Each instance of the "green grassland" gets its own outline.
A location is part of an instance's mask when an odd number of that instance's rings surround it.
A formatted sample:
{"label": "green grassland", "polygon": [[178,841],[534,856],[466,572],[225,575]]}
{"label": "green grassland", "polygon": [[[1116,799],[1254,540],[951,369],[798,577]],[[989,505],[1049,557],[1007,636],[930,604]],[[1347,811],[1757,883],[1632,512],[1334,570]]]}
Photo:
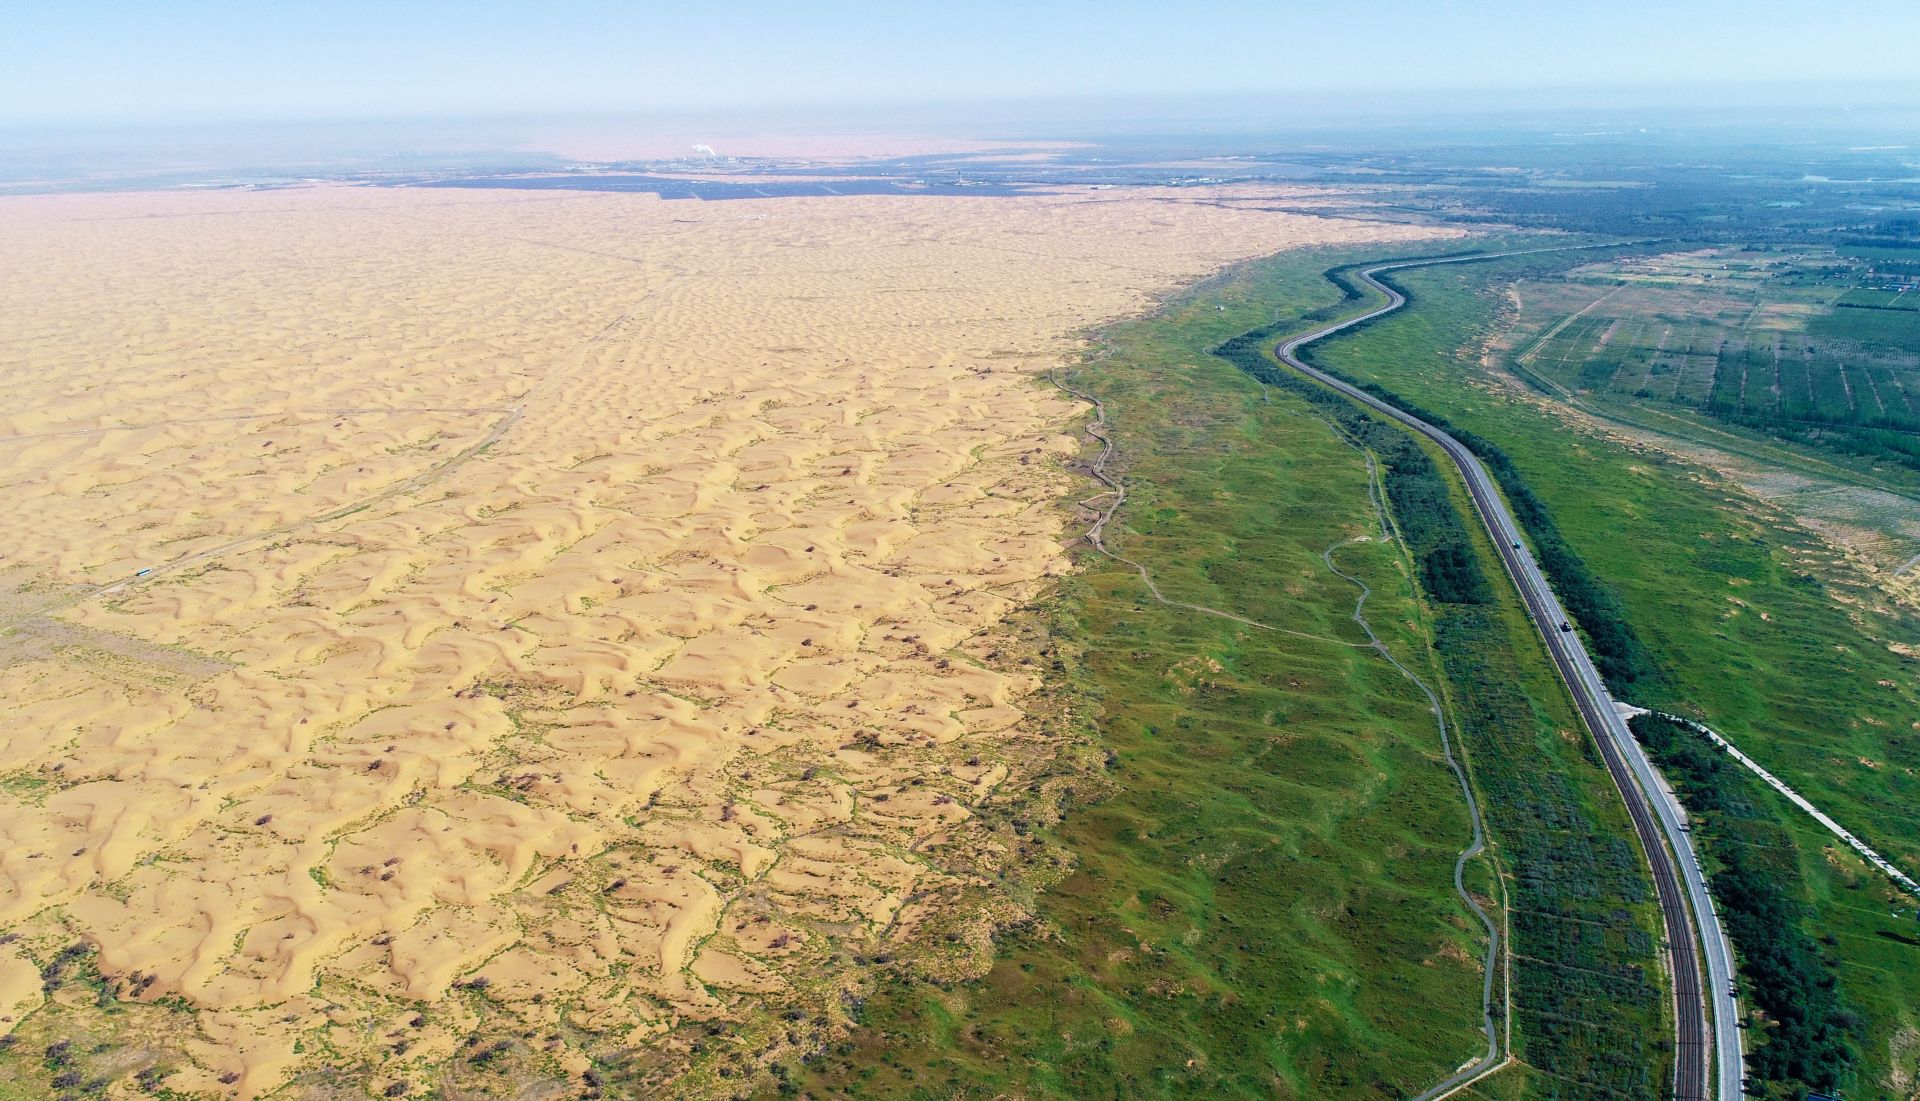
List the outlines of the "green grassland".
{"label": "green grassland", "polygon": [[[1492,830],[1493,856],[1469,863],[1466,883],[1493,913],[1512,903],[1513,1045],[1523,1062],[1474,1088],[1477,1096],[1652,1096],[1664,1092],[1666,1003],[1656,966],[1658,920],[1624,814],[1520,610],[1454,482],[1419,444],[1317,391],[1260,372],[1260,342],[1227,343],[1252,329],[1274,334],[1353,307],[1320,272],[1348,256],[1295,252],[1238,271],[1105,334],[1105,352],[1073,377],[1105,401],[1132,497],[1108,539],[1117,551],[1146,565],[1167,595],[1301,633],[1272,632],[1156,603],[1132,569],[1087,552],[1053,608],[1078,657],[1056,673],[1089,701],[1100,782],[1065,785],[1078,794],[1048,837],[1074,858],[1074,872],[1037,901],[1037,920],[1002,932],[988,974],[967,980],[924,978],[906,957],[857,1009],[851,1036],[783,1074],[769,1094],[881,1097],[1408,1097],[1482,1054],[1480,984],[1485,935],[1452,888],[1453,862],[1470,835],[1469,817],[1420,690],[1371,650],[1350,617],[1359,590],[1326,567],[1323,552],[1372,589],[1364,614],[1395,655],[1444,694]],[[1367,462],[1350,437],[1378,457],[1403,542],[1349,541],[1378,530]],[[1499,1025],[1507,1032],[1503,965]]]}
{"label": "green grassland", "polygon": [[[1694,717],[1714,726],[1896,863],[1912,869],[1920,859],[1920,681],[1913,656],[1917,623],[1812,534],[1704,469],[1591,429],[1511,386],[1494,384],[1482,359],[1484,343],[1510,309],[1508,289],[1516,279],[1548,280],[1576,261],[1564,256],[1523,258],[1397,274],[1415,305],[1323,350],[1320,362],[1355,379],[1374,382],[1499,447],[1548,511],[1569,546],[1606,585],[1649,656],[1654,669],[1625,690],[1635,701]],[[1792,903],[1797,932],[1820,939],[1822,960],[1837,973],[1840,1000],[1857,1019],[1848,1041],[1854,1066],[1839,1073],[1850,1097],[1908,1096],[1920,1056],[1920,949],[1912,905],[1785,800],[1760,787],[1750,797],[1780,827],[1774,842],[1792,844]],[[1738,860],[1708,841],[1709,862],[1725,868]],[[1699,338],[1669,337],[1676,354]],[[1762,1021],[1755,1042],[1775,1031]]]}

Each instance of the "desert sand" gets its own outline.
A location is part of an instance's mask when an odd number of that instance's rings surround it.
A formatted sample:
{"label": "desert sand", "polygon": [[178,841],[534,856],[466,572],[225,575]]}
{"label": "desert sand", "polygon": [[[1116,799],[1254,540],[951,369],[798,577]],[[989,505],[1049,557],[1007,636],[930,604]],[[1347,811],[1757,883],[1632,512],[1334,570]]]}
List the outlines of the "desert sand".
{"label": "desert sand", "polygon": [[913,934],[944,872],[923,857],[1020,768],[1022,702],[1038,675],[995,671],[969,646],[1063,571],[1075,405],[1036,376],[1081,352],[1084,331],[1227,263],[1295,245],[1408,238],[1421,230],[1211,205],[1205,191],[1111,191],[1005,198],[833,198],[701,203],[623,194],[318,188],[0,199],[0,628],[0,1031],[95,1003],[43,987],[38,973],[71,944],[89,948],[105,993],[146,1029],[168,1085],[185,1093],[254,1096],[331,1068],[361,1068],[373,1092],[431,1069],[474,1035],[524,1035],[558,1073],[579,1075],[594,1042],[639,1049],[688,1021],[730,1020],[838,977],[854,953]]}

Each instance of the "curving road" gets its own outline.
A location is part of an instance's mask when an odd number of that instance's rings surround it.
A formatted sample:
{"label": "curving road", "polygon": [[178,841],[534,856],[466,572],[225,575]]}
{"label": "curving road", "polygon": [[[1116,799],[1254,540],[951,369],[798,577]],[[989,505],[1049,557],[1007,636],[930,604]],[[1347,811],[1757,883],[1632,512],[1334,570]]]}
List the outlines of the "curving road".
{"label": "curving road", "polygon": [[[1480,460],[1448,433],[1298,359],[1299,348],[1404,307],[1406,296],[1376,276],[1387,271],[1527,254],[1514,252],[1383,263],[1358,273],[1362,282],[1387,297],[1386,304],[1367,313],[1288,340],[1275,349],[1278,360],[1307,377],[1409,427],[1439,445],[1458,468],[1501,557],[1603,757],[1610,776],[1622,796],[1651,867],[1666,930],[1676,1009],[1675,1097],[1683,1101],[1740,1101],[1743,1071],[1731,951],[1714,910],[1677,802],[1662,784],[1616,708],[1581,641],[1530,552],[1525,549],[1520,530]],[[1701,987],[1704,955],[1706,990]]]}

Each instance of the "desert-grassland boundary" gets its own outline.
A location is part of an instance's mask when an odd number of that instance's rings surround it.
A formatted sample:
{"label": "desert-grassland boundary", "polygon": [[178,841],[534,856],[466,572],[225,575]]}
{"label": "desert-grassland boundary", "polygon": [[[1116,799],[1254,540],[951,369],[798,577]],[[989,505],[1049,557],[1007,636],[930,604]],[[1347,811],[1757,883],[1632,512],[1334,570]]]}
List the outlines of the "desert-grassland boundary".
{"label": "desert-grassland boundary", "polygon": [[[1158,605],[1132,570],[1093,556],[1061,592],[1062,622],[1082,633],[1081,685],[1099,704],[1089,732],[1109,762],[1097,798],[1066,808],[1056,833],[1076,871],[1039,901],[1040,920],[1002,935],[994,967],[980,980],[928,984],[903,973],[860,1006],[855,1034],[786,1075],[788,1093],[988,1097],[1015,1087],[1033,1096],[1270,1095],[1409,1096],[1450,1073],[1473,1047],[1480,949],[1446,880],[1465,824],[1457,787],[1449,801],[1425,703],[1379,658]],[[1363,417],[1352,425],[1379,459],[1398,540],[1349,544],[1343,564],[1374,591],[1369,617],[1396,652],[1431,670],[1461,735],[1491,827],[1513,925],[1513,1046],[1522,1063],[1470,1089],[1477,1096],[1597,1096],[1659,1088],[1658,1037],[1668,1034],[1650,889],[1610,785],[1579,728],[1516,599],[1486,584],[1492,548],[1462,521],[1465,494],[1436,476],[1432,458],[1400,431]],[[1107,351],[1074,378],[1106,403],[1131,499],[1107,537],[1174,598],[1339,637],[1353,593],[1316,556],[1368,525],[1366,463],[1345,441],[1343,416],[1304,393],[1261,385],[1218,351],[1253,330],[1300,332],[1349,310],[1351,299],[1321,274],[1355,256],[1303,251],[1248,266],[1104,335]],[[1358,753],[1396,765],[1387,791],[1349,789],[1338,760]],[[1430,986],[1439,963],[1418,917],[1455,926],[1444,997]],[[1483,902],[1501,897],[1490,868],[1476,861],[1467,884]],[[1392,827],[1379,791],[1422,820]],[[1385,837],[1408,854],[1383,862],[1368,852]],[[1369,727],[1395,715],[1392,740]]]}

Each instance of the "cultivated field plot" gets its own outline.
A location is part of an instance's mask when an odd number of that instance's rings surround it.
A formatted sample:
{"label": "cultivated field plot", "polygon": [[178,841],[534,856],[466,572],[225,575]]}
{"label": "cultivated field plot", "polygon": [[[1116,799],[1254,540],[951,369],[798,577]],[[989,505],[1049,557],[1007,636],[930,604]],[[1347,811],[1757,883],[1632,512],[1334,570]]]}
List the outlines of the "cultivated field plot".
{"label": "cultivated field plot", "polygon": [[1920,431],[1920,317],[1903,333],[1904,317],[1863,322],[1854,313],[1870,309],[1901,315],[1913,311],[1905,291],[1787,286],[1779,277],[1792,270],[1793,259],[1736,268],[1715,252],[1580,269],[1552,296],[1528,286],[1519,293],[1543,312],[1585,298],[1584,312],[1544,335],[1520,357],[1528,369],[1580,394],[1672,401],[1742,425],[1821,426],[1843,434],[1869,429]]}
{"label": "cultivated field plot", "polygon": [[1046,758],[1022,709],[1040,674],[987,639],[1060,570],[1073,404],[1034,377],[1080,347],[1073,334],[1225,263],[1296,244],[1409,237],[1416,231],[1209,205],[1187,191],[990,199],[834,198],[700,204],[633,195],[318,189],[7,200],[2,207],[0,471],[0,1012],[28,1079],[140,1074],[178,1092],[252,1095],[282,1086],[506,1091],[622,1066],[657,1079],[719,1055],[751,1058],[813,1043],[861,977],[852,960],[914,935],[994,853],[973,827],[981,808]]}
{"label": "cultivated field plot", "polygon": [[[1599,412],[1722,449],[1729,462],[1761,461],[1740,478],[1770,497],[1758,483],[1778,478],[1781,461],[1803,482],[1783,504],[1892,568],[1920,552],[1920,524],[1901,492],[1920,485],[1920,311],[1920,298],[1901,282],[1909,259],[1888,260],[1842,252],[1716,250],[1588,265],[1555,279],[1522,281],[1513,289],[1519,307],[1505,345],[1515,351],[1508,363],[1532,383]],[[1790,447],[1815,461],[1798,464]]]}

